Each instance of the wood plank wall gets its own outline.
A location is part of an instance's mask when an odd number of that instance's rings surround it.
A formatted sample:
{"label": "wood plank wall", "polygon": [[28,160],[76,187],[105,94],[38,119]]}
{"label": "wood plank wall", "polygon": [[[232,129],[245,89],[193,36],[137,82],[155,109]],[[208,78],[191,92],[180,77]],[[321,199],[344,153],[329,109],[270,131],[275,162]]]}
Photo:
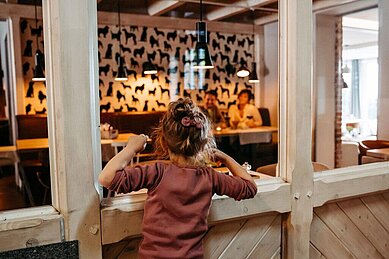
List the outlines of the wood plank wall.
{"label": "wood plank wall", "polygon": [[333,259],[340,258],[389,258],[389,192],[384,193],[366,196],[359,198],[351,199],[334,203],[330,203],[314,209],[314,217],[311,225],[310,246],[310,259],[321,258],[329,258]]}
{"label": "wood plank wall", "polygon": [[[204,244],[205,258],[251,258],[255,259],[262,258],[280,258],[281,244],[281,214],[276,213],[272,213],[246,219],[241,219],[233,221],[221,223],[210,227],[204,239]],[[141,239],[138,237],[103,246],[103,258],[138,258],[138,246]]]}

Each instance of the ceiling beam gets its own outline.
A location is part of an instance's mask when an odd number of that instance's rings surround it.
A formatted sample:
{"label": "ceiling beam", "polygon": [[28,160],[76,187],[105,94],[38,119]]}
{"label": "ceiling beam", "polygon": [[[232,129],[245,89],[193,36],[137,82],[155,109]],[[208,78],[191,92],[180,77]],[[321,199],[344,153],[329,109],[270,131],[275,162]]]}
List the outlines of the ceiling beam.
{"label": "ceiling beam", "polygon": [[180,6],[184,4],[184,2],[180,1],[172,1],[168,0],[168,1],[161,0],[157,0],[149,5],[148,8],[148,12],[150,16],[158,16],[163,14]]}
{"label": "ceiling beam", "polygon": [[[235,6],[218,8],[218,9],[208,12],[206,15],[207,20],[213,21],[222,19],[230,17],[249,10],[254,7],[266,5],[278,1],[276,0],[241,0],[232,4],[237,6]],[[247,6],[245,7],[240,7],[242,6]]]}
{"label": "ceiling beam", "polygon": [[[197,19],[177,18],[158,16],[141,15],[137,14],[132,14],[123,13],[121,16],[121,22],[122,26],[127,26],[131,25],[138,26],[154,27],[157,23],[159,28],[182,30],[192,30],[194,33],[195,31]],[[213,31],[227,33],[231,33],[248,34],[252,35],[253,31],[253,25],[251,24],[236,23],[215,21],[207,22],[207,27],[208,31]],[[98,11],[98,24],[105,25],[117,25],[117,18],[113,16],[111,12],[106,12]]]}
{"label": "ceiling beam", "polygon": [[[18,4],[4,3],[0,3],[0,18],[7,18],[12,16],[24,18],[29,18],[34,19],[35,17],[35,9],[34,5],[24,5]],[[37,6],[37,17],[38,19],[42,19],[42,10],[41,6]]]}
{"label": "ceiling beam", "polygon": [[[348,10],[348,13],[361,10],[363,7],[367,8],[373,6],[377,4],[377,0],[327,0],[323,1],[317,1],[313,3],[312,9],[314,13],[326,13],[334,15],[342,15],[338,12],[333,13],[329,11],[336,9],[343,9]],[[255,19],[254,23],[257,25],[263,25],[269,23],[278,21],[278,14],[273,14],[265,16]]]}

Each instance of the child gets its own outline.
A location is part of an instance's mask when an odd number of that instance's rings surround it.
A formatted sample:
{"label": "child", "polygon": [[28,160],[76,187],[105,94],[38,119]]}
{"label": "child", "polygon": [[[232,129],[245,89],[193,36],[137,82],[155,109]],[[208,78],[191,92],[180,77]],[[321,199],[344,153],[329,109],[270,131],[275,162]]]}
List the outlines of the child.
{"label": "child", "polygon": [[[213,194],[228,195],[236,200],[252,198],[257,194],[256,184],[246,170],[230,157],[215,148],[215,144],[208,119],[190,99],[180,99],[169,104],[168,109],[154,133],[156,151],[159,155],[169,159],[165,161],[157,161],[151,164],[139,165],[132,167],[126,167],[135,154],[143,150],[146,144],[147,136],[142,134],[130,138],[126,147],[108,162],[99,177],[99,183],[111,190],[121,193],[126,193],[144,188],[148,188],[148,196],[145,203],[142,232],[143,238],[139,250],[140,258],[203,258],[203,251],[202,240],[207,230],[207,218]],[[212,157],[220,161],[228,167],[233,176],[225,175],[205,165],[207,160]]]}

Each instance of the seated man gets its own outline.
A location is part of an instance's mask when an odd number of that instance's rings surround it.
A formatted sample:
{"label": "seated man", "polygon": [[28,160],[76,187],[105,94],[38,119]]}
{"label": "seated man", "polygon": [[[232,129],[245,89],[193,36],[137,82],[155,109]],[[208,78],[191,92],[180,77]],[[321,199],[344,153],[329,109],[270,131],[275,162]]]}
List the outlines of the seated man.
{"label": "seated man", "polygon": [[208,90],[205,94],[204,102],[205,101],[204,107],[201,107],[204,113],[209,119],[212,123],[215,129],[218,126],[222,127],[220,128],[225,128],[226,126],[224,118],[216,105],[217,95],[217,91],[215,90]]}

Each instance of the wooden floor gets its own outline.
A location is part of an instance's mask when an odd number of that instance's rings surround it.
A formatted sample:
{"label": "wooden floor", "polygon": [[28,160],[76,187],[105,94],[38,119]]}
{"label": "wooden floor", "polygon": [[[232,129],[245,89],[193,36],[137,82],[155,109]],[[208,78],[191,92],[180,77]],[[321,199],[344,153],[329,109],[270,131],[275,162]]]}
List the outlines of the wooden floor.
{"label": "wooden floor", "polygon": [[18,190],[18,188],[15,183],[15,179],[14,175],[8,175],[4,176],[0,176],[0,211],[8,210],[13,209],[23,208],[28,206],[29,205],[25,202],[24,197],[22,192]]}

